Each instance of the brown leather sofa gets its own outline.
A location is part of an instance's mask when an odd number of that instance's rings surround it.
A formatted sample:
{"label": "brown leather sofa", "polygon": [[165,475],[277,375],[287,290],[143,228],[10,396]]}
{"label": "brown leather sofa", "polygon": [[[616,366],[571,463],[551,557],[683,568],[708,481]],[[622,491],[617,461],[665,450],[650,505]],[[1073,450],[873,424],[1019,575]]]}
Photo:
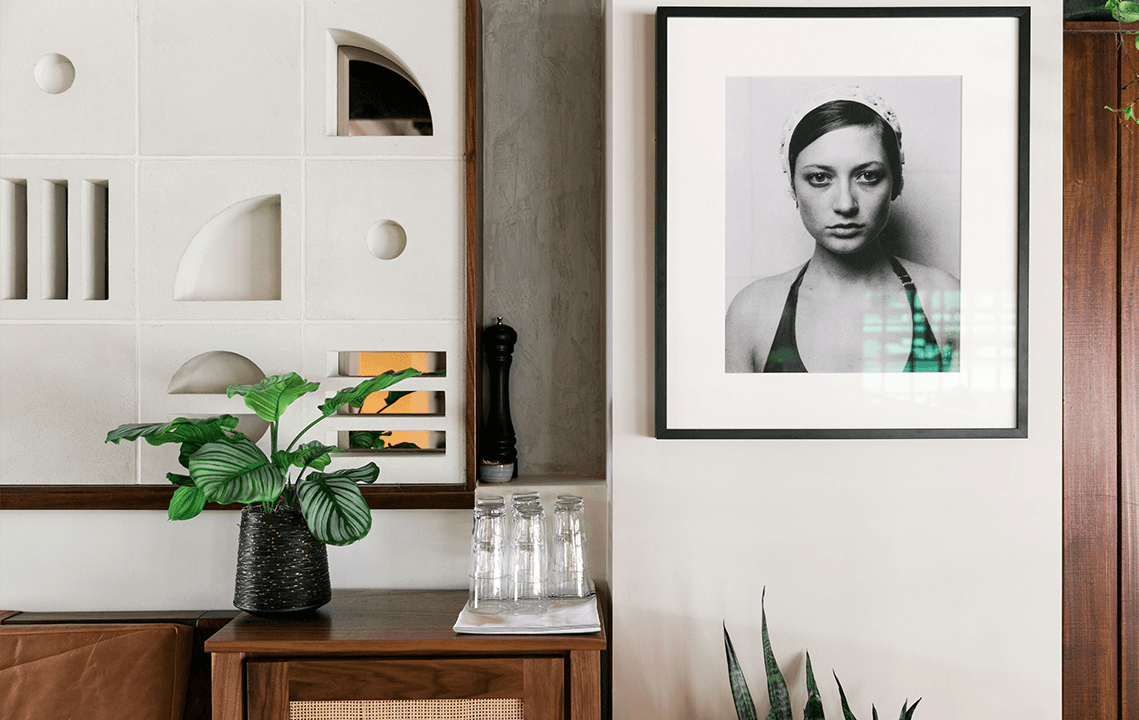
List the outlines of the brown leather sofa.
{"label": "brown leather sofa", "polygon": [[[59,622],[67,617],[51,613],[19,614],[0,611],[0,717],[4,720],[191,720],[209,716],[208,659],[200,653],[203,631],[194,622],[156,622],[145,619],[113,623],[116,614],[79,614],[80,622]],[[203,670],[206,677],[206,688],[201,688]],[[95,622],[82,622],[97,615]]]}

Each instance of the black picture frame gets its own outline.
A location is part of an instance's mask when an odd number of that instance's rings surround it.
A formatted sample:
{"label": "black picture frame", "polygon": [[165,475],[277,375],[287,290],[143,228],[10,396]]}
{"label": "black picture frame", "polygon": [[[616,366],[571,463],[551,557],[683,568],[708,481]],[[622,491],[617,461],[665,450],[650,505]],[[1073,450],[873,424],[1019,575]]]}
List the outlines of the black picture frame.
{"label": "black picture frame", "polygon": [[[658,7],[656,15],[656,139],[655,430],[657,439],[1026,438],[1028,426],[1029,147],[1030,11],[1029,7],[787,8]],[[902,76],[901,65],[906,76],[923,74],[968,78],[970,90],[985,82],[992,84],[975,97],[963,94],[959,168],[960,202],[961,354],[955,373],[884,373],[784,374],[727,372],[715,342],[726,344],[722,310],[727,304],[725,195],[713,188],[724,178],[726,86],[737,77]],[[795,56],[796,38],[811,38],[809,68],[786,72],[787,58]],[[979,303],[997,297],[995,331],[981,331]],[[984,35],[993,55],[977,64],[973,32]],[[980,158],[993,161],[991,177],[977,178]],[[886,71],[874,71],[876,61],[849,51],[866,49]],[[989,155],[988,138],[999,138],[1000,152]],[[975,232],[992,215],[993,233]]]}

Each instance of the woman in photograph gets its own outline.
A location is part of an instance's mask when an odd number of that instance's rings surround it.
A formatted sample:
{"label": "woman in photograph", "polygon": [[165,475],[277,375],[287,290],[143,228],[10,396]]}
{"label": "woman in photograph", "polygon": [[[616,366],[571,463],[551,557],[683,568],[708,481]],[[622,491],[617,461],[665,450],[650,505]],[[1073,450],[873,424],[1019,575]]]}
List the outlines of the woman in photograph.
{"label": "woman in photograph", "polygon": [[[957,370],[959,280],[949,273],[889,254],[881,244],[893,202],[902,192],[904,159],[898,118],[882,99],[861,87],[830,88],[787,119],[780,148],[784,171],[804,227],[814,240],[814,252],[807,262],[781,274],[756,280],[739,292],[731,303],[726,318],[726,372],[940,372]],[[950,308],[926,315],[926,308]]]}

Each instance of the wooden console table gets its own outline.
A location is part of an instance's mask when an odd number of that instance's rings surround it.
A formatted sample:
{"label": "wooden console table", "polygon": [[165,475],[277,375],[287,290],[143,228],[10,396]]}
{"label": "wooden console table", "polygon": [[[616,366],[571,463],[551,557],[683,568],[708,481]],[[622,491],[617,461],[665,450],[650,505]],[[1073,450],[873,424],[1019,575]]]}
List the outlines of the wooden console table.
{"label": "wooden console table", "polygon": [[[491,635],[457,634],[451,629],[468,596],[466,590],[336,590],[331,603],[304,620],[279,621],[260,619],[243,613],[207,640],[205,649],[213,658],[213,720],[288,720],[291,704],[329,701],[400,702],[413,701],[503,701],[526,720],[601,720],[601,654],[607,645],[603,621],[601,633],[550,635]],[[297,705],[293,711],[312,709],[312,705]]]}

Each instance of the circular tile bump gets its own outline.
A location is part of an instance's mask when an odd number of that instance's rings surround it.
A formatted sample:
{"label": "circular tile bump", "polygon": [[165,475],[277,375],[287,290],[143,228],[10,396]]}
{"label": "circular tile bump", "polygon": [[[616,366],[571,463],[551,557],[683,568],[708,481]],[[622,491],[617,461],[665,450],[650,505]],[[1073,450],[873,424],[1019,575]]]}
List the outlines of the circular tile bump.
{"label": "circular tile bump", "polygon": [[69,89],[73,83],[75,76],[75,69],[73,64],[66,56],[56,53],[49,53],[40,58],[37,62],[34,69],[34,80],[41,90],[50,94],[60,94]]}
{"label": "circular tile bump", "polygon": [[391,260],[402,254],[406,247],[407,237],[404,228],[397,222],[390,220],[381,220],[374,223],[367,231],[366,242],[369,252],[378,259]]}

